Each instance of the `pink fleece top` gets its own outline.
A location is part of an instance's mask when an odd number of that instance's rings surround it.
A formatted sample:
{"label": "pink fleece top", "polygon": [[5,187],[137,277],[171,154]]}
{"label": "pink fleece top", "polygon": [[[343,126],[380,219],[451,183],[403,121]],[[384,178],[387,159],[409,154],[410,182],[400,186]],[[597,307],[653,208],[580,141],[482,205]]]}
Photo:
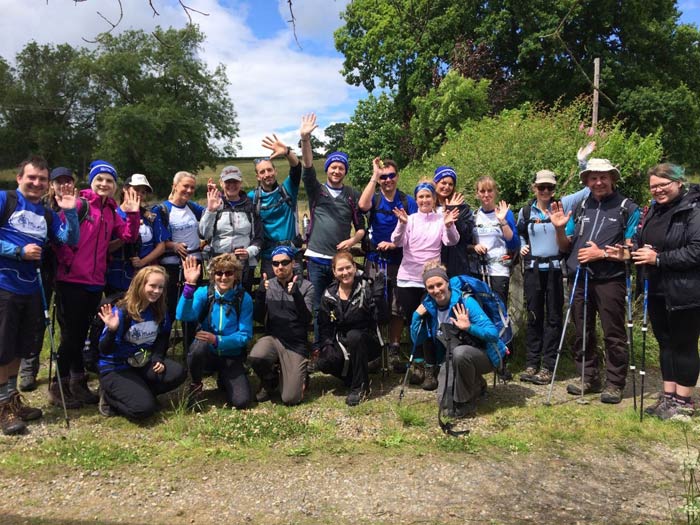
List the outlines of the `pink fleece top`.
{"label": "pink fleece top", "polygon": [[435,212],[425,213],[419,211],[408,216],[408,220],[405,224],[399,221],[391,237],[391,241],[398,246],[403,247],[403,257],[398,270],[397,279],[422,283],[422,274],[425,263],[432,260],[440,260],[442,246],[453,246],[459,242],[459,233],[454,225],[449,228],[445,228],[443,215]]}

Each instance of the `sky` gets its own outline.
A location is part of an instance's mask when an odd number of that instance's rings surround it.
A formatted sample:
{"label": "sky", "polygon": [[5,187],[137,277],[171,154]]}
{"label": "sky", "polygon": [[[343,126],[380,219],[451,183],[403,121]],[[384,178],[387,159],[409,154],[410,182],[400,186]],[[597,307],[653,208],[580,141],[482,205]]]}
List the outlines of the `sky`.
{"label": "sky", "polygon": [[[192,18],[206,35],[202,57],[212,70],[219,64],[225,65],[230,84],[229,90],[240,127],[238,141],[241,145],[240,156],[266,155],[267,151],[260,146],[263,136],[274,133],[288,145],[296,145],[301,115],[316,112],[320,131],[315,134],[323,140],[322,129],[335,122],[348,121],[358,100],[368,95],[363,88],[346,85],[341,73],[342,57],[333,46],[333,31],[342,24],[339,14],[350,0],[292,0],[300,47],[296,44],[290,23],[288,0],[184,0],[185,4],[209,16],[192,12]],[[110,26],[97,13],[116,21],[119,15],[118,0],[0,0],[0,55],[10,61],[31,40],[46,44],[68,43],[74,46],[91,46],[83,39],[92,39]],[[159,16],[154,16],[146,0],[122,0],[124,17],[116,30],[135,29],[152,30],[156,25],[182,27],[187,23],[187,17],[177,0],[152,0]],[[700,0],[680,0],[681,22],[700,24]]]}

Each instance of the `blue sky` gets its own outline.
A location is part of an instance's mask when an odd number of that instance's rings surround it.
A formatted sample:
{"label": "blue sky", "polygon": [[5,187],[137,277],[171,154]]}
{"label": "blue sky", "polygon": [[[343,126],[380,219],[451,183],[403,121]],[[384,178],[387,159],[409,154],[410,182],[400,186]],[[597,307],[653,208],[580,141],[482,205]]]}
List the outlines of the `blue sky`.
{"label": "blue sky", "polygon": [[[304,113],[315,112],[321,129],[335,122],[348,120],[358,100],[366,96],[365,89],[347,85],[339,72],[342,67],[342,56],[334,50],[332,33],[341,23],[338,15],[350,0],[293,0],[301,49],[296,44],[288,20],[290,16],[287,0],[185,0],[186,4],[210,16],[192,14],[194,22],[200,25],[206,36],[202,57],[212,68],[221,63],[225,65],[230,82],[230,95],[239,116],[241,155],[252,156],[265,154],[259,143],[264,136],[273,132],[289,144],[296,144],[300,119]],[[72,0],[0,0],[0,11],[3,15],[0,24],[0,56],[10,59],[32,39],[40,43],[68,43],[75,46],[86,45],[84,38],[89,39],[109,28],[96,11],[114,20],[118,15],[117,0],[104,0],[76,3]],[[177,0],[152,0],[160,15],[154,17],[146,0],[123,0],[124,18],[118,29],[137,28],[151,31],[155,25],[181,27],[188,21]],[[700,24],[700,0],[685,0],[678,3],[682,22]]]}

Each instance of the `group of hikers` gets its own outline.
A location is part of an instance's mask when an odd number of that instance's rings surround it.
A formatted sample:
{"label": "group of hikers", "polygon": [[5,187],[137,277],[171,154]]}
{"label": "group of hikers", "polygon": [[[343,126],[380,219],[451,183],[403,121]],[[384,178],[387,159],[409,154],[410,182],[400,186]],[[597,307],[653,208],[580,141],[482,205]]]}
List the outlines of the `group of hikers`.
{"label": "group of hikers", "polygon": [[[246,194],[242,189],[242,173],[235,165],[223,168],[218,185],[209,180],[205,207],[193,201],[197,178],[187,171],[176,172],[168,200],[149,207],[145,203],[153,189],[145,174],[133,174],[125,180],[120,205],[114,199],[119,179],[115,166],[100,159],[89,164],[88,189],[77,191],[74,171],[61,166],[52,170],[41,156],[20,163],[16,190],[0,192],[0,424],[4,434],[21,434],[43,411],[27,405],[19,391],[35,390],[41,350],[52,296],[60,331],[54,374],[50,374],[48,402],[68,410],[96,403],[101,414],[143,419],[158,411],[157,396],[185,384],[188,405],[196,409],[205,397],[203,377],[213,373],[229,407],[243,409],[277,396],[287,405],[302,403],[312,369],[338,377],[347,387],[347,405],[359,405],[370,393],[370,369],[384,355],[387,367],[406,373],[411,383],[438,392],[439,407],[452,419],[472,416],[486,388],[485,373],[509,374],[505,362],[515,349],[504,344],[500,321],[484,304],[475,283],[486,282],[503,316],[508,304],[510,274],[521,259],[527,317],[525,369],[518,379],[540,385],[552,384],[563,342],[564,310],[575,326],[573,356],[580,379],[566,386],[570,395],[598,393],[603,404],[621,402],[630,361],[631,275],[636,268],[645,309],[659,345],[663,390],[645,413],[665,420],[693,415],[693,389],[699,376],[698,338],[700,334],[700,235],[699,186],[687,184],[682,167],[664,162],[648,171],[652,205],[643,210],[615,189],[621,172],[607,159],[591,158],[594,142],[577,152],[582,190],[555,200],[557,175],[545,168],[534,175],[532,201],[514,216],[492,177],[481,177],[475,185],[479,208],[473,211],[457,189],[458,175],[452,167],[440,166],[408,195],[398,189],[399,169],[393,160],[374,158],[371,178],[362,192],[344,184],[350,161],[344,152],[329,153],[325,161],[325,182],[318,181],[310,142],[317,118],[309,113],[301,121],[301,158],[273,134],[261,142],[271,156],[255,160],[257,187]],[[89,332],[97,317],[101,322],[95,360],[100,387],[96,394],[88,384]],[[309,225],[300,233],[296,201],[302,182],[309,202]],[[179,323],[186,355],[183,363],[168,356],[175,323]],[[599,315],[604,336],[605,376],[600,378],[595,318]],[[412,348],[408,365],[400,346],[404,327],[409,330]],[[287,159],[289,174],[280,184],[273,159]],[[361,243],[366,261],[361,268],[350,249]],[[254,320],[262,326],[262,335],[252,345]],[[248,366],[258,378],[255,394],[249,381]],[[568,308],[564,301],[565,281],[571,287]]]}

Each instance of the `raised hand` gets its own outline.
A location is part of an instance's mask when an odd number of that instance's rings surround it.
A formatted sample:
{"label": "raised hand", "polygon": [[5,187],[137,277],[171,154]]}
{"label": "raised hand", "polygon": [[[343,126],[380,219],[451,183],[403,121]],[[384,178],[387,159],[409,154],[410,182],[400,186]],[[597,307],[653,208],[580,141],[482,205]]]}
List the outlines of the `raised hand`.
{"label": "raised hand", "polygon": [[577,153],[577,160],[581,163],[586,162],[588,158],[596,148],[596,142],[591,140],[587,145],[580,148]]}
{"label": "raised hand", "polygon": [[223,203],[220,192],[216,186],[212,188],[208,186],[207,197],[207,211],[212,212],[217,210],[221,207]]}
{"label": "raised hand", "polygon": [[183,264],[183,275],[185,279],[185,282],[192,285],[196,285],[201,273],[201,266],[198,261],[195,257],[190,255],[184,259]]}
{"label": "raised hand", "polygon": [[380,157],[375,157],[372,162],[373,169],[373,173],[372,178],[375,182],[379,182],[380,170],[381,172],[382,166],[382,161]]}
{"label": "raised hand", "polygon": [[215,184],[214,180],[210,177],[207,182],[207,192],[209,192],[213,187],[213,189],[217,189],[216,182]]}
{"label": "raised hand", "polygon": [[55,196],[55,200],[57,204],[60,208],[64,210],[69,209],[74,209],[76,206],[76,198],[78,190],[75,187],[72,192],[66,192],[59,195],[58,192]]}
{"label": "raised hand", "polygon": [[298,275],[294,275],[292,280],[287,284],[287,291],[290,295],[291,294],[296,283],[298,278]]}
{"label": "raised hand", "polygon": [[141,200],[140,196],[133,188],[129,187],[124,189],[123,193],[124,197],[123,201],[120,207],[123,211],[127,213],[132,212],[138,212],[140,208]]}
{"label": "raised hand", "polygon": [[397,217],[398,221],[404,224],[406,224],[408,219],[408,215],[405,209],[397,207],[396,206],[393,210],[394,215]]}
{"label": "raised hand", "polygon": [[303,116],[300,129],[300,134],[302,139],[309,139],[312,132],[318,127],[316,123],[316,116],[314,113],[310,113]]}
{"label": "raised hand", "polygon": [[445,204],[448,206],[458,206],[464,203],[464,197],[462,193],[455,192],[452,195],[449,199],[447,199]]}
{"label": "raised hand", "polygon": [[116,332],[119,326],[119,317],[117,312],[113,311],[111,304],[104,304],[98,311],[98,315],[104,323],[108,330],[112,332]]}
{"label": "raised hand", "polygon": [[468,309],[459,301],[453,308],[453,312],[455,316],[452,320],[453,324],[459,328],[459,329],[464,331],[468,330],[471,325]]}
{"label": "raised hand", "polygon": [[563,210],[563,205],[559,202],[551,202],[551,211],[546,211],[547,216],[550,218],[551,222],[554,227],[559,228],[566,226],[572,214],[571,210],[565,214]]}
{"label": "raised hand", "polygon": [[273,159],[281,156],[285,156],[287,152],[287,146],[273,134],[272,137],[266,136],[263,140],[261,146],[272,151],[272,153],[269,158],[272,160]]}
{"label": "raised hand", "polygon": [[444,219],[444,223],[446,228],[451,228],[454,223],[457,219],[460,211],[456,208],[453,209],[448,211],[445,211],[443,215]]}
{"label": "raised hand", "polygon": [[499,222],[502,222],[506,220],[507,213],[509,209],[509,205],[502,199],[495,208],[495,215]]}

